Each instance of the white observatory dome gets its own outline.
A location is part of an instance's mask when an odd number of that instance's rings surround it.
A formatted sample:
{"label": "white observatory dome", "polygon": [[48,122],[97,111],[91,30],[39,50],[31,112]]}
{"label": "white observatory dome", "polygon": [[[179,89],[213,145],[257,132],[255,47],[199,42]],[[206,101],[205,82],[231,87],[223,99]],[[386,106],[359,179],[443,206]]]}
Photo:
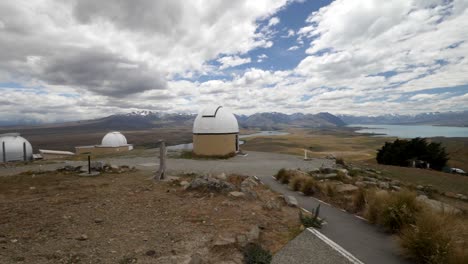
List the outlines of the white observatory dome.
{"label": "white observatory dome", "polygon": [[113,131],[115,132],[110,132],[105,135],[102,140],[102,144],[100,145],[107,147],[115,147],[124,146],[128,145],[125,136],[119,132]]}
{"label": "white observatory dome", "polygon": [[29,141],[22,137],[17,133],[10,133],[6,134],[0,134],[0,162],[19,161],[29,161],[33,159],[33,150],[31,145]]}
{"label": "white observatory dome", "polygon": [[194,134],[228,134],[239,133],[238,123],[236,118],[228,109],[221,106],[212,106],[204,109],[198,114],[194,122],[193,131]]}

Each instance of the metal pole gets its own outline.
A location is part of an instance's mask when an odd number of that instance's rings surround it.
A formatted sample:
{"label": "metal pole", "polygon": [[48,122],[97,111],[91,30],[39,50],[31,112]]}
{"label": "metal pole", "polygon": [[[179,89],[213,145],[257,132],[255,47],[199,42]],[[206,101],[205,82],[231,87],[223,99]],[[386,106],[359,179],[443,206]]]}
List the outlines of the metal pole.
{"label": "metal pole", "polygon": [[89,154],[88,157],[88,174],[91,174],[91,158]]}
{"label": "metal pole", "polygon": [[23,157],[24,161],[27,161],[26,146],[26,142],[23,142]]}
{"label": "metal pole", "polygon": [[3,162],[6,163],[6,150],[5,143],[3,140],[2,144],[3,154]]}

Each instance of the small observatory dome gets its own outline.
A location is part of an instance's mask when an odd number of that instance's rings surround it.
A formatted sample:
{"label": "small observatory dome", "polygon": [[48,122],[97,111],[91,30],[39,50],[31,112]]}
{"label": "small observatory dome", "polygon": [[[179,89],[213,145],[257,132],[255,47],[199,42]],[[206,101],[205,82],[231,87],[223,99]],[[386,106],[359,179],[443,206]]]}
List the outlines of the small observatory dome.
{"label": "small observatory dome", "polygon": [[214,106],[212,107],[208,107],[201,111],[197,116],[194,122],[193,129],[193,134],[232,134],[239,133],[238,123],[236,118],[228,109],[221,106]]}
{"label": "small observatory dome", "polygon": [[21,137],[19,133],[9,133],[5,134],[0,134],[0,162],[19,161],[29,161],[33,159],[33,150],[31,145],[29,141],[22,137]]}
{"label": "small observatory dome", "polygon": [[115,147],[124,146],[128,145],[125,136],[119,132],[115,131],[114,132],[110,132],[105,135],[102,140],[102,146],[109,147]]}

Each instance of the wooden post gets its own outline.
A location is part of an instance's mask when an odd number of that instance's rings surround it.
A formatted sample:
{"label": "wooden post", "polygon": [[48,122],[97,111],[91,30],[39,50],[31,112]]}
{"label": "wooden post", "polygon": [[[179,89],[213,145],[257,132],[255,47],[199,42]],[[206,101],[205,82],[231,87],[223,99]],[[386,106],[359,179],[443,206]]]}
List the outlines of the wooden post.
{"label": "wooden post", "polygon": [[2,144],[3,154],[3,161],[5,164],[7,160],[6,159],[6,150],[5,143],[3,140]]}
{"label": "wooden post", "polygon": [[160,164],[159,169],[156,173],[154,177],[155,180],[160,180],[164,179],[166,167],[166,152],[165,141],[161,140],[160,141]]}
{"label": "wooden post", "polygon": [[91,158],[89,154],[88,157],[88,174],[91,174]]}

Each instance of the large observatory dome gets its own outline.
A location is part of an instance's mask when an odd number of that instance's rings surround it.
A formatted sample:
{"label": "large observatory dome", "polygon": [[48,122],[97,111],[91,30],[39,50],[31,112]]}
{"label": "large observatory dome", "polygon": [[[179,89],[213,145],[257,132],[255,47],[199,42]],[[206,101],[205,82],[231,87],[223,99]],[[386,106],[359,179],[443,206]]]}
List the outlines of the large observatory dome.
{"label": "large observatory dome", "polygon": [[33,150],[31,145],[29,141],[22,137],[17,133],[10,133],[6,134],[0,134],[0,162],[19,161],[29,161],[33,159]]}
{"label": "large observatory dome", "polygon": [[110,132],[105,135],[102,140],[102,146],[109,147],[115,147],[124,146],[128,145],[125,136],[119,132],[118,132],[114,131],[116,132]]}
{"label": "large observatory dome", "polygon": [[197,116],[194,122],[193,130],[193,134],[231,134],[238,133],[239,131],[238,123],[236,118],[228,109],[221,106],[215,106],[211,107],[208,107],[201,111]]}

